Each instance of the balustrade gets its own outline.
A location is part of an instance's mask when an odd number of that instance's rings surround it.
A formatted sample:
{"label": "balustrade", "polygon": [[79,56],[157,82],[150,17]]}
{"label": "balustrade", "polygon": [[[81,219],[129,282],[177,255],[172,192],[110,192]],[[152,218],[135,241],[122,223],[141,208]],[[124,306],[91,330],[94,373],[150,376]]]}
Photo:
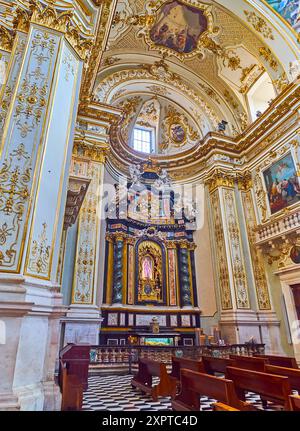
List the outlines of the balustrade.
{"label": "balustrade", "polygon": [[265,224],[258,226],[257,231],[257,236],[256,241],[258,244],[266,241],[281,235],[300,228],[300,210],[296,210],[290,213],[279,216],[276,220],[272,220]]}
{"label": "balustrade", "polygon": [[177,356],[200,360],[202,355],[228,358],[230,354],[252,356],[256,354],[264,354],[264,344],[250,344],[239,344],[224,346],[174,346],[168,347],[158,346],[154,347],[150,346],[91,346],[90,353],[90,364],[94,366],[107,367],[115,365],[124,366],[128,367],[130,373],[132,366],[138,363],[139,358],[145,358],[160,361],[170,365],[172,356]]}

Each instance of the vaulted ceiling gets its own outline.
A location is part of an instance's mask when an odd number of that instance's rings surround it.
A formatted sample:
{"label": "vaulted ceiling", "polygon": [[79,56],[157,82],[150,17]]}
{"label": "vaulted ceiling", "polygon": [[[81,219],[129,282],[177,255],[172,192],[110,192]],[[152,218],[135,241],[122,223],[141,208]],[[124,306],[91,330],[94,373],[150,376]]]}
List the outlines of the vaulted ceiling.
{"label": "vaulted ceiling", "polygon": [[[196,0],[160,0],[156,1],[138,0],[118,0],[115,12],[94,88],[94,96],[99,102],[126,107],[132,123],[136,120],[139,112],[139,104],[133,106],[133,100],[152,100],[159,97],[165,105],[175,105],[179,111],[184,111],[189,122],[198,124],[199,137],[219,129],[219,124],[223,119],[228,123],[224,133],[230,136],[235,136],[242,132],[252,121],[249,108],[249,93],[264,74],[266,83],[274,88],[273,97],[280,92],[287,77],[281,61],[269,46],[275,37],[274,31],[268,23],[245,9],[243,13],[243,20],[216,1],[201,2]],[[160,109],[161,124],[169,122],[168,109]],[[167,152],[187,150],[189,142],[185,144],[169,150]]]}

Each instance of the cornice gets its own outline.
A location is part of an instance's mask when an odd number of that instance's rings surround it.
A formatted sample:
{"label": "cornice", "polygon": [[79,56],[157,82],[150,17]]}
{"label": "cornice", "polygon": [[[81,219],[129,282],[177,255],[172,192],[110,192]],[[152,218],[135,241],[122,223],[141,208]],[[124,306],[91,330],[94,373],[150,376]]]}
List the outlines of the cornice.
{"label": "cornice", "polygon": [[[260,152],[274,144],[274,140],[278,138],[278,130],[283,129],[286,122],[289,121],[299,122],[300,94],[300,82],[297,81],[288,85],[285,89],[273,102],[263,115],[252,124],[240,135],[234,138],[230,137],[214,132],[209,133],[195,146],[191,149],[176,155],[167,156],[151,155],[151,157],[159,163],[161,167],[169,170],[170,175],[177,179],[190,178],[192,168],[200,174],[203,168],[207,169],[207,161],[214,155],[220,154],[239,161],[239,168],[242,169],[243,161],[253,150],[256,146],[260,145]],[[128,166],[132,163],[141,163],[146,157],[142,154],[128,147],[121,135],[120,130],[122,123],[112,125],[110,137],[111,143],[111,150],[110,159],[112,164],[116,164],[117,168],[126,173]],[[255,158],[259,155],[255,153]]]}

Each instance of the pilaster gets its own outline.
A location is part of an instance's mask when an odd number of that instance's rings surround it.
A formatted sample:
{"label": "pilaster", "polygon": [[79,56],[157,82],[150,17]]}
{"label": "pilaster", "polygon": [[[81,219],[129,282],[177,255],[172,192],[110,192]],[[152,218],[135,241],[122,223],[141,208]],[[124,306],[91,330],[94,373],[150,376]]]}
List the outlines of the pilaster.
{"label": "pilaster", "polygon": [[73,151],[74,169],[85,170],[85,176],[91,180],[82,206],[79,213],[76,251],[71,303],[67,315],[64,320],[65,330],[65,337],[63,343],[72,342],[83,342],[97,345],[101,321],[100,308],[100,299],[98,285],[98,278],[99,258],[104,251],[101,247],[101,226],[104,221],[102,208],[103,182],[106,158],[108,151],[108,140],[110,127],[115,118],[113,113],[109,116],[103,106],[94,102],[80,105],[78,121]]}
{"label": "pilaster", "polygon": [[[5,370],[10,379],[5,390],[16,396],[16,408],[26,410],[60,409],[60,395],[54,380],[54,370],[58,349],[58,334],[60,330],[60,318],[66,313],[56,280],[59,259],[60,239],[63,225],[68,176],[83,60],[87,52],[87,44],[73,24],[71,11],[60,10],[53,1],[44,3],[30,2],[30,9],[18,8],[15,12],[15,36],[7,72],[6,86],[1,93],[0,130],[0,229],[2,240],[0,244],[0,272],[7,275],[0,277],[0,307],[3,311],[9,342],[2,346],[3,355],[9,359]],[[11,296],[15,297],[15,314],[20,313],[15,319],[10,318]],[[0,397],[0,409],[8,404]],[[16,292],[8,292],[8,286],[13,285]]]}

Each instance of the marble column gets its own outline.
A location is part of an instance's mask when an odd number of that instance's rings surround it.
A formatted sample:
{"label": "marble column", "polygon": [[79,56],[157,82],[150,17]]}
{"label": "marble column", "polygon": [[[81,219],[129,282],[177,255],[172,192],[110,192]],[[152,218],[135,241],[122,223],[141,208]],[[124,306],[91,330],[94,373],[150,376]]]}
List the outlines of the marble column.
{"label": "marble column", "polygon": [[192,283],[189,265],[189,255],[188,244],[185,240],[179,243],[179,252],[178,250],[179,258],[179,276],[180,280],[181,300],[181,304],[185,307],[189,307],[193,305],[192,300]]}
{"label": "marble column", "polygon": [[8,378],[0,380],[0,409],[8,409],[7,399],[10,399],[9,409],[35,410],[60,409],[60,392],[54,381],[54,370],[58,347],[59,318],[66,313],[56,279],[68,177],[83,61],[85,54],[78,44],[80,37],[73,44],[67,33],[72,14],[55,10],[55,6],[52,2],[47,8],[37,3],[29,10],[16,13],[16,37],[8,70],[6,91],[1,96],[3,131],[1,135],[0,154],[0,306],[2,318],[8,335],[6,343],[0,345],[0,356],[6,358],[5,372]]}
{"label": "marble column", "polygon": [[122,304],[123,300],[123,288],[124,276],[123,272],[124,266],[124,235],[116,235],[114,243],[114,274],[113,278],[112,299],[112,305],[118,304]]}

